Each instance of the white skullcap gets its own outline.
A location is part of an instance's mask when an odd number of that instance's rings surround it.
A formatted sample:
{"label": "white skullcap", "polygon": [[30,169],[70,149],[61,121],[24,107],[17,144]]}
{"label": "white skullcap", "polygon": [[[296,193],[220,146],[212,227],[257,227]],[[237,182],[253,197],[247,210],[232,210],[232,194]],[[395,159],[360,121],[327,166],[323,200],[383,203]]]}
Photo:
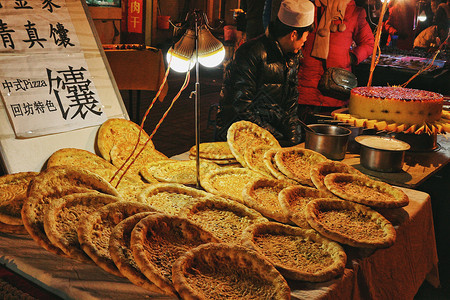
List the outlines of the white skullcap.
{"label": "white skullcap", "polygon": [[314,5],[311,1],[307,0],[283,0],[278,13],[278,17],[283,24],[293,27],[305,27],[311,25],[314,21]]}

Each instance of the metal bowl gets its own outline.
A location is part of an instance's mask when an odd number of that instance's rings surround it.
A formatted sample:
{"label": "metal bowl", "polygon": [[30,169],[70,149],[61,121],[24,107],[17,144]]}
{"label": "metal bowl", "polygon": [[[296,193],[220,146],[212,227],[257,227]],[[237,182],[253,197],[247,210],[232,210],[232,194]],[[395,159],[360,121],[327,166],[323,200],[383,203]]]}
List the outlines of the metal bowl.
{"label": "metal bowl", "polygon": [[313,124],[308,126],[313,131],[306,131],[305,148],[308,149],[313,150],[322,154],[329,159],[336,160],[342,160],[345,156],[346,151],[351,130],[340,126],[325,124]]}
{"label": "metal bowl", "polygon": [[361,145],[360,156],[360,162],[362,166],[368,169],[381,172],[400,172],[402,169],[404,161],[405,152],[410,149],[410,145],[403,141],[394,138],[369,135],[356,136],[355,140]]}

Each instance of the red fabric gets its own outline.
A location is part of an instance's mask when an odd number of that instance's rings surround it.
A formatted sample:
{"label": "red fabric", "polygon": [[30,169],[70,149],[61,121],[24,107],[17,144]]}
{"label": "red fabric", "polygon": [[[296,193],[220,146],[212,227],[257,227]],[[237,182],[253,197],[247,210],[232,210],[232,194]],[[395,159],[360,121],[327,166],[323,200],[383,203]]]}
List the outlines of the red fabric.
{"label": "red fabric", "polygon": [[[340,67],[351,71],[350,57],[349,53],[351,52],[355,54],[358,63],[362,61],[372,54],[374,43],[374,37],[370,27],[366,20],[366,13],[364,9],[356,6],[353,0],[347,6],[344,18],[344,23],[346,26],[346,30],[342,32],[337,31],[330,34],[329,49],[329,54],[326,63],[326,67]],[[316,30],[309,35],[304,47],[303,53],[304,57],[300,66],[298,75],[299,79],[299,104],[320,106],[337,107],[345,105],[347,101],[344,101],[322,95],[317,88],[320,79],[324,71],[324,61],[311,56]],[[350,51],[353,40],[357,46]],[[316,17],[316,25],[318,23]]]}
{"label": "red fabric", "polygon": [[414,38],[414,30],[415,10],[414,1],[397,1],[389,7],[389,17],[387,21],[383,24],[383,30],[387,32],[391,37],[394,35],[398,35],[398,39],[396,45],[397,48],[402,49],[409,50],[413,48]]}

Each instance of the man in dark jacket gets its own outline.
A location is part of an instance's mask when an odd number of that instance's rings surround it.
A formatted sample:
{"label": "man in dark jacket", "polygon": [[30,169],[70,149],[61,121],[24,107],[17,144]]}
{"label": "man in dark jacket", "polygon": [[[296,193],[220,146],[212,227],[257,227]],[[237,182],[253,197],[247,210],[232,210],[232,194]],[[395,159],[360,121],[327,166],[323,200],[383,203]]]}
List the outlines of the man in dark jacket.
{"label": "man in dark jacket", "polygon": [[274,23],[270,24],[268,32],[241,45],[236,51],[233,59],[226,68],[217,118],[216,140],[226,140],[227,129],[233,123],[240,120],[246,120],[254,123],[268,130],[285,146],[297,144],[302,141],[302,131],[297,114],[298,99],[297,78],[300,51],[309,33],[313,30],[314,6],[309,0],[283,0],[277,18]]}

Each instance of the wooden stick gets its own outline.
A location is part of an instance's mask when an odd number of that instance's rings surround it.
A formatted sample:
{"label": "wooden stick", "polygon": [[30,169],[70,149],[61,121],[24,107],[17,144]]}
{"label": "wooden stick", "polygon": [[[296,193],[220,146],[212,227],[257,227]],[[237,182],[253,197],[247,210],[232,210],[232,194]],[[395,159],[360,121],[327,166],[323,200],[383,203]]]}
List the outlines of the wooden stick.
{"label": "wooden stick", "polygon": [[[385,0],[383,3],[379,20],[376,33],[375,40],[372,57],[370,71],[369,77],[368,81],[367,86],[370,87],[372,83],[373,74],[376,64],[377,56],[377,52],[379,48],[380,39],[382,31],[382,27],[384,15],[386,11],[387,5],[389,1]],[[381,55],[381,51],[379,51],[380,53]]]}

